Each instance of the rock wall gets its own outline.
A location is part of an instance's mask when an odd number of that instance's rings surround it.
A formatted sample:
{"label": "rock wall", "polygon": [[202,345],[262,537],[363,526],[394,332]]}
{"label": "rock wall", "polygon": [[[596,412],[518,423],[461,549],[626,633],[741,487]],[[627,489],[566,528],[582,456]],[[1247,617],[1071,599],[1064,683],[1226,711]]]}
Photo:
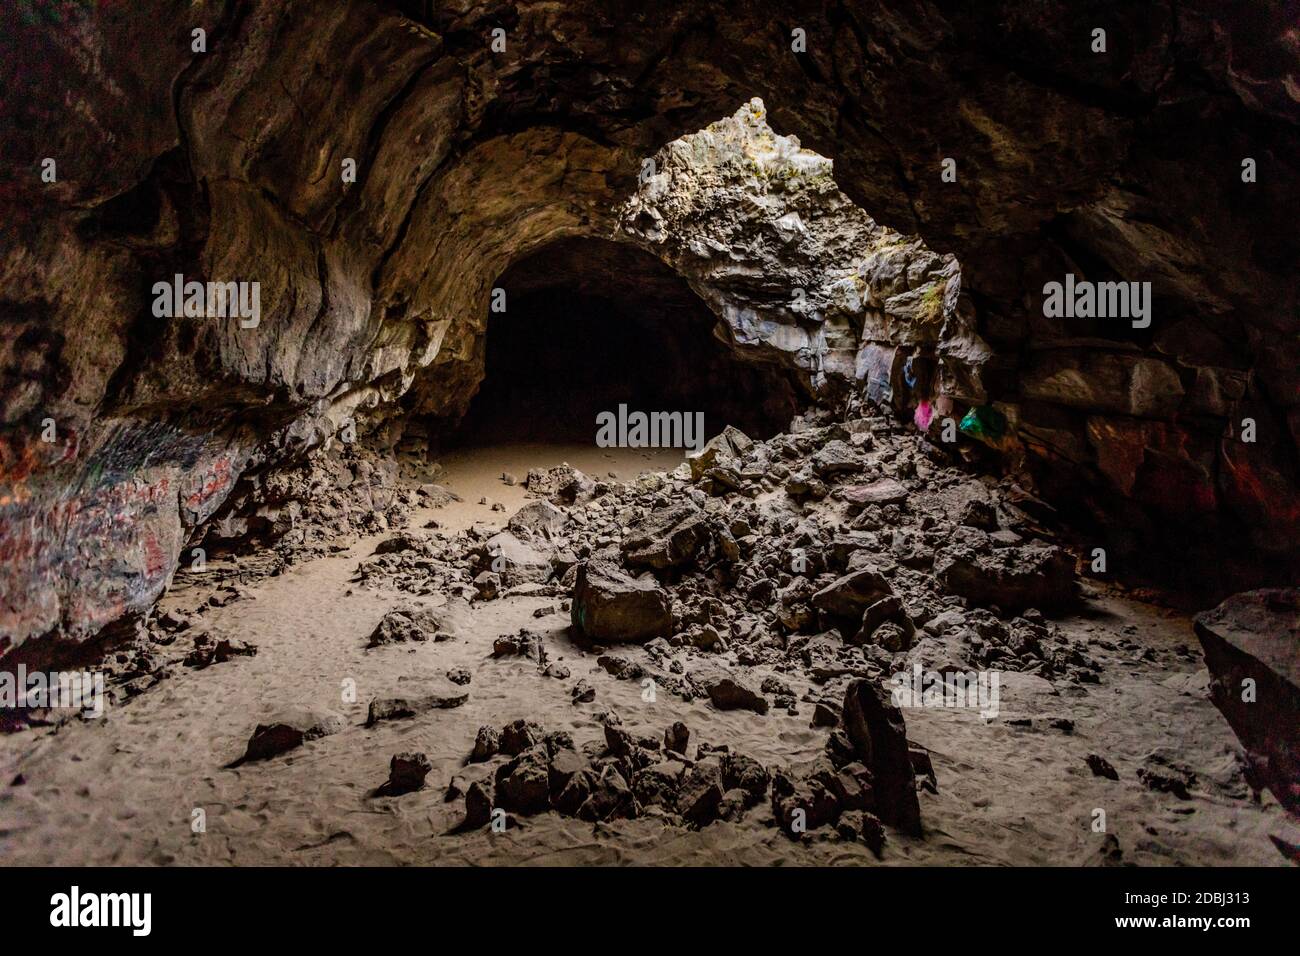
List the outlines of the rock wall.
{"label": "rock wall", "polygon": [[[1296,570],[1296,445],[1300,427],[1296,325],[1297,57],[1288,5],[1278,0],[1226,11],[1207,0],[1116,9],[1090,4],[863,2],[655,5],[635,12],[608,0],[565,3],[261,2],[94,4],[64,0],[19,0],[0,11],[0,155],[0,316],[0,649],[46,634],[82,639],[122,612],[146,605],[166,586],[183,546],[221,504],[241,473],[294,457],[361,411],[394,403],[426,367],[446,402],[463,392],[490,285],[510,263],[561,237],[613,233],[616,204],[635,190],[642,157],[762,96],[776,126],[834,160],[834,184],[879,221],[961,259],[963,296],[948,277],[935,346],[952,372],[979,370],[949,393],[995,407],[1049,490],[1115,512],[1128,549],[1173,537],[1195,567],[1278,575]],[[912,375],[886,326],[863,335],[881,348],[864,360],[845,330],[851,321],[823,282],[808,282],[811,306],[759,313],[739,272],[703,270],[671,255],[756,349],[778,348],[811,374],[857,373],[892,386]],[[1067,273],[1154,283],[1154,322],[1144,332],[1042,318],[1040,289]],[[261,283],[260,321],[154,316],[152,285],[180,273],[188,279]],[[1107,53],[1089,50],[1096,27],[1107,29]],[[1243,417],[1255,419],[1257,442],[1239,440]],[[1232,548],[1255,557],[1254,565],[1217,557]],[[1242,183],[1244,157],[1257,162],[1257,181]],[[807,52],[791,52],[793,29],[804,30]],[[943,158],[955,159],[956,182],[941,177]]]}

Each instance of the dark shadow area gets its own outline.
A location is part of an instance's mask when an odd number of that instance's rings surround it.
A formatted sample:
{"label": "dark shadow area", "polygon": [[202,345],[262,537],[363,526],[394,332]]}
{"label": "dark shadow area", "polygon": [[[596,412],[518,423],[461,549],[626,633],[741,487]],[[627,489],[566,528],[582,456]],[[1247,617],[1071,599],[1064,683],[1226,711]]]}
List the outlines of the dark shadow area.
{"label": "dark shadow area", "polygon": [[490,314],[486,342],[485,379],[450,442],[457,444],[544,441],[595,443],[597,415],[626,403],[629,411],[703,412],[707,437],[731,424],[756,437],[769,437],[785,428],[802,403],[798,383],[789,369],[746,362],[737,350],[713,334],[719,321],[683,279],[648,253],[628,246],[597,239],[570,239],[553,243],[507,270],[496,285],[506,291],[506,311]]}

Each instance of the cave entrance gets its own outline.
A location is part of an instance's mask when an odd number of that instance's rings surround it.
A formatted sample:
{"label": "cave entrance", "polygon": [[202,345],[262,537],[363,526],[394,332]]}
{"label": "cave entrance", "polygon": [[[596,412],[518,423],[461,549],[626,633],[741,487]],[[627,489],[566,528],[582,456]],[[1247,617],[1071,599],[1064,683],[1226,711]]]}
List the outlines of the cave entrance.
{"label": "cave entrance", "polygon": [[791,370],[746,361],[732,345],[716,335],[717,318],[684,279],[649,253],[632,246],[592,237],[557,240],[511,266],[495,285],[505,291],[505,311],[490,312],[486,335],[485,377],[466,414],[449,439],[449,445],[476,446],[515,443],[570,443],[596,446],[598,415],[626,411],[681,413],[682,417],[702,415],[705,440],[730,425],[763,439],[784,430],[801,405],[802,390]]}

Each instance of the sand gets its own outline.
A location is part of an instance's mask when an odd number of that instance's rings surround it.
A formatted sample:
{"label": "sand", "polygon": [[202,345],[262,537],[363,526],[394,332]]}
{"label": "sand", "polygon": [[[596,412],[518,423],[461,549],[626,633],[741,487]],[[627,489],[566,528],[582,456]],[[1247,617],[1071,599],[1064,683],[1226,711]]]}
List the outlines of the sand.
{"label": "sand", "polygon": [[[823,829],[795,844],[775,827],[765,805],[735,823],[718,822],[698,832],[650,818],[595,825],[549,813],[526,819],[517,830],[447,835],[463,817],[463,801],[442,799],[452,776],[486,771],[462,766],[478,727],[525,717],[582,742],[603,736],[596,714],[613,707],[632,731],[658,734],[676,719],[687,723],[695,743],[727,744],[771,767],[809,762],[822,749],[828,730],[810,728],[810,704],[798,716],[717,711],[706,701],[684,702],[666,692],[644,703],[638,683],[615,681],[569,640],[565,613],[534,620],[532,611],[555,600],[519,596],[476,605],[464,640],[366,649],[366,639],[384,613],[411,596],[394,591],[365,590],[351,582],[356,565],[384,536],[375,536],[250,586],[247,597],[205,614],[211,634],[257,644],[259,654],[198,670],[185,668],[103,718],[0,736],[0,856],[6,864],[560,864],[1075,865],[1094,858],[1103,837],[1091,829],[1097,807],[1131,863],[1282,865],[1266,834],[1289,832],[1283,813],[1268,794],[1255,803],[1241,781],[1235,737],[1203,692],[1205,676],[1194,659],[1180,666],[1140,660],[1132,651],[1096,651],[1104,666],[1101,683],[1080,689],[1012,673],[1004,676],[1001,714],[990,722],[965,709],[907,709],[908,736],[932,751],[939,793],[922,792],[923,840],[890,833],[883,860]],[[441,480],[465,500],[417,514],[414,527],[433,517],[451,531],[478,521],[500,525],[525,500],[523,488],[504,485],[499,476],[567,461],[592,475],[631,478],[643,467],[672,468],[679,454],[567,447],[511,446],[469,450],[444,458]],[[1073,636],[1129,638],[1148,648],[1197,647],[1187,616],[1094,588],[1082,612],[1058,623]],[[347,729],[268,761],[229,769],[261,717],[296,703],[332,709],[346,716]],[[456,666],[473,673],[465,706],[365,728],[368,699],[408,691]],[[573,673],[567,682],[541,676],[532,661],[490,658],[493,638],[523,626],[544,632],[551,660],[561,658]],[[1145,789],[1136,772],[1148,752],[1169,746],[1199,777],[1190,801]],[[423,750],[434,764],[425,789],[397,797],[374,797],[394,752]],[[178,578],[162,607],[193,608],[212,585],[191,574]],[[1118,782],[1093,776],[1084,761],[1090,752],[1104,756],[1119,772]],[[598,689],[594,703],[573,706],[568,689],[582,676]],[[355,680],[357,702],[343,703],[342,686]],[[1061,716],[1074,723],[1071,735],[1048,725]],[[483,496],[508,506],[503,514],[478,503]],[[193,832],[194,811],[203,810],[205,831]],[[800,694],[810,686],[782,673]],[[642,650],[619,651],[639,661]]]}

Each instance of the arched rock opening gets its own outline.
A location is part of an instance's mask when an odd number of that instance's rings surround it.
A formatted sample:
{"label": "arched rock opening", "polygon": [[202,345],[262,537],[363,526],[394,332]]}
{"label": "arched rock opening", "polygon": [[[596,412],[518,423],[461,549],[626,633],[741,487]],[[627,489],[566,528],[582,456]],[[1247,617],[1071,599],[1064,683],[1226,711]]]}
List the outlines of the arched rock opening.
{"label": "arched rock opening", "polygon": [[465,415],[447,435],[453,442],[475,444],[502,441],[594,441],[596,415],[625,404],[629,410],[702,413],[705,439],[731,425],[764,438],[782,429],[811,393],[790,364],[751,361],[731,340],[726,327],[681,277],[649,253],[628,245],[594,238],[571,238],[553,242],[510,266],[495,285],[505,293],[505,310],[488,315],[483,380]]}

